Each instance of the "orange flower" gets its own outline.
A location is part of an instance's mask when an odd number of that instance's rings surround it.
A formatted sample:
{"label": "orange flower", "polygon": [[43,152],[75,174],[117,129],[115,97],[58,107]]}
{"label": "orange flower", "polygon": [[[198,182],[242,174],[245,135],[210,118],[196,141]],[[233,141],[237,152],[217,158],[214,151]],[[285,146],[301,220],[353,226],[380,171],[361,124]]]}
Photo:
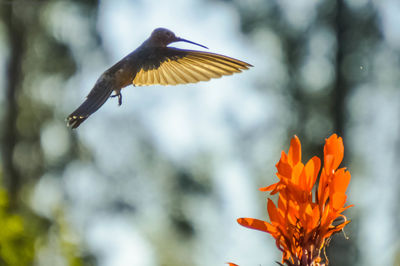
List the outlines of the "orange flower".
{"label": "orange flower", "polygon": [[[275,238],[277,247],[283,252],[282,262],[291,265],[324,265],[320,254],[327,240],[335,233],[343,229],[350,221],[341,213],[351,206],[344,207],[347,197],[345,193],[351,178],[350,173],[344,168],[338,168],[343,158],[344,149],[342,138],[334,134],[326,140],[324,148],[324,163],[319,180],[318,189],[314,189],[316,195],[313,195],[313,188],[316,182],[321,165],[320,159],[316,156],[312,158],[304,165],[301,161],[301,144],[296,135],[292,139],[288,154],[282,152],[280,160],[276,165],[279,182],[260,189],[262,191],[270,191],[271,196],[279,192],[278,207],[274,204],[272,200],[268,198],[267,209],[271,222],[250,218],[238,218],[238,223],[243,226],[269,233]],[[343,222],[335,226],[332,222],[341,217]]]}

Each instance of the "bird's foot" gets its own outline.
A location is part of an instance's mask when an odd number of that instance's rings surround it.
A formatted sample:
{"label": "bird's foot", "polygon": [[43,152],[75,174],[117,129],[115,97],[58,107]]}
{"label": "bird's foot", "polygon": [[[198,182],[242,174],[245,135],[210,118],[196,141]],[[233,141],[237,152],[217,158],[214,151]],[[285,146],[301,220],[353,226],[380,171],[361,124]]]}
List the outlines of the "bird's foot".
{"label": "bird's foot", "polygon": [[115,94],[110,96],[113,97],[111,98],[118,97],[118,105],[120,106],[122,103],[122,94],[119,92]]}

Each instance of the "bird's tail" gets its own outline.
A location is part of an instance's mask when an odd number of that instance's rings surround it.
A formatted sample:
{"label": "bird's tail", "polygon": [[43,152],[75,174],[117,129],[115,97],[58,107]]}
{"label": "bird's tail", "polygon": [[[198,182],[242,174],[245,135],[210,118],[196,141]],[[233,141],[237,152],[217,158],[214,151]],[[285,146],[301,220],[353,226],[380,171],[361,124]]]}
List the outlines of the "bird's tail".
{"label": "bird's tail", "polygon": [[68,126],[72,128],[76,128],[92,114],[98,110],[107,100],[110,96],[113,90],[113,85],[111,81],[106,79],[100,79],[95,86],[88,95],[85,101],[72,113],[68,116],[67,121]]}

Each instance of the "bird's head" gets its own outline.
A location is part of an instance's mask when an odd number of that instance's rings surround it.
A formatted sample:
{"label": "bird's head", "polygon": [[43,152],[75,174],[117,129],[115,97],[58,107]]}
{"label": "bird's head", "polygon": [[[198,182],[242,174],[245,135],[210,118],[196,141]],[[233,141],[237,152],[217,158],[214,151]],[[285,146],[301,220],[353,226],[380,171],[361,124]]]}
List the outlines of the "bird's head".
{"label": "bird's head", "polygon": [[174,42],[181,42],[179,41],[190,43],[208,49],[208,48],[202,45],[182,38],[175,36],[175,34],[171,31],[167,29],[163,28],[156,28],[152,33],[150,37],[150,40],[153,45],[157,46],[164,47]]}

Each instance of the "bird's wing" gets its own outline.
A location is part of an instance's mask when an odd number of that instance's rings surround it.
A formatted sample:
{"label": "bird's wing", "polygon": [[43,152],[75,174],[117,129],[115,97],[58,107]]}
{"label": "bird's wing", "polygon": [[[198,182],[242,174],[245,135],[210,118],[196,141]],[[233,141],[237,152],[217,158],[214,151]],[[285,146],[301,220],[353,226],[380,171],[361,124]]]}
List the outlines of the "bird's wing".
{"label": "bird's wing", "polygon": [[188,50],[184,50],[176,48],[165,47],[163,48],[152,49],[151,53],[143,56],[142,63],[133,80],[134,86],[161,85],[172,85],[194,83],[201,81],[207,81],[213,78],[218,78],[224,75],[232,75],[253,66],[245,62],[222,55],[207,52]]}

